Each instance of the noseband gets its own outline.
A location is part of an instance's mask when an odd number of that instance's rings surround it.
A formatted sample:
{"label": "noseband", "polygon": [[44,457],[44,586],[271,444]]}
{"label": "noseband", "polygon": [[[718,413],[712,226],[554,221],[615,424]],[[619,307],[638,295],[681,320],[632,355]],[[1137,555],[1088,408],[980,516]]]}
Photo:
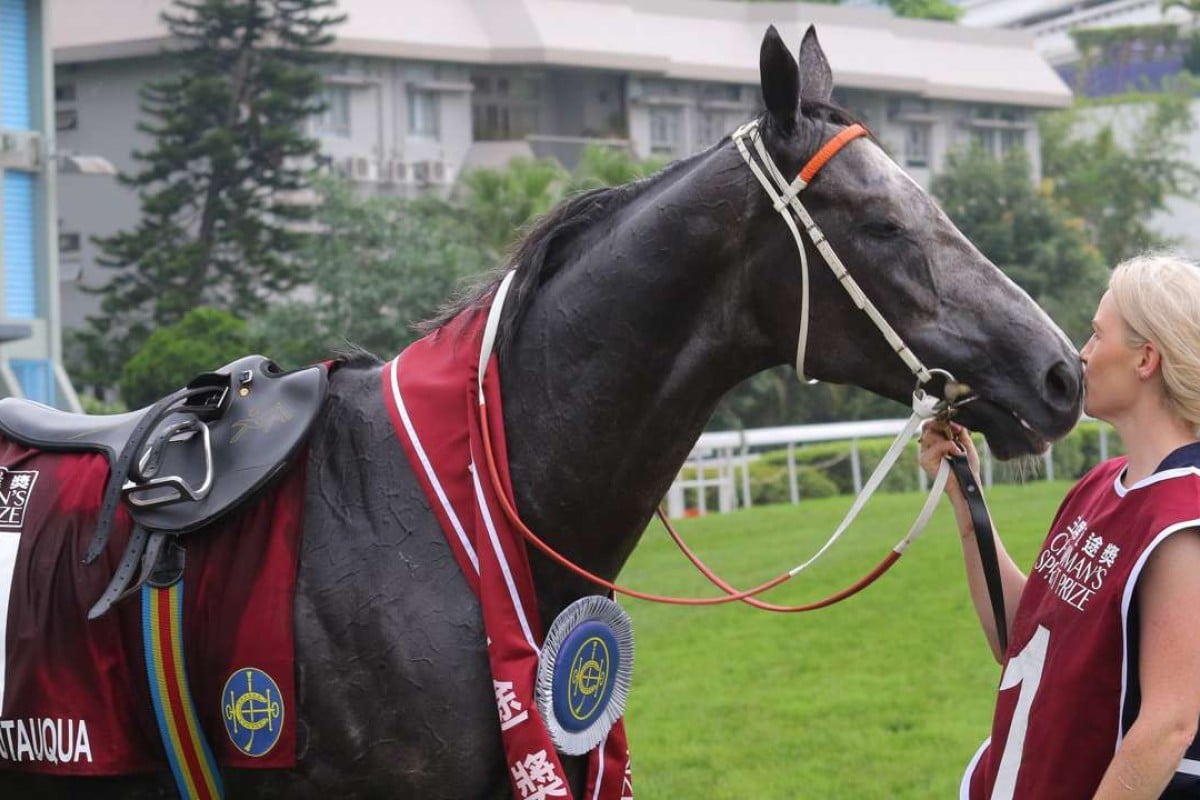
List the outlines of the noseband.
{"label": "noseband", "polygon": [[[765,610],[791,612],[812,610],[833,604],[860,591],[884,573],[896,561],[924,529],[943,490],[952,466],[949,459],[942,462],[921,512],[906,535],[871,572],[850,587],[822,600],[802,606],[780,606],[756,600],[756,596],[790,579],[815,562],[843,534],[890,471],[921,424],[934,418],[947,420],[956,408],[975,398],[947,370],[926,368],[873,304],[847,270],[798,197],[820,171],[848,143],[869,133],[860,125],[850,125],[821,147],[792,181],[786,180],[767,152],[759,132],[759,123],[756,119],[736,129],[731,138],[793,235],[800,257],[802,275],[801,319],[796,358],[796,374],[803,378],[809,321],[809,277],[807,256],[801,226],[854,304],[869,318],[916,378],[912,404],[913,414],[877,466],[834,533],[813,557],[771,580],[741,592],[714,574],[688,549],[660,508],[657,513],[676,543],[697,568],[726,594],[722,597],[702,598],[666,597],[629,589],[597,576],[561,555],[525,526],[506,496],[495,464],[483,386],[484,375],[492,352],[504,303],[515,272],[510,270],[498,286],[484,331],[478,369],[480,423],[488,471],[505,515],[530,543],[560,565],[604,588],[644,600],[687,605],[710,605],[741,601]],[[943,400],[928,394],[923,388],[937,373],[945,379]],[[954,469],[964,487],[971,476],[964,457]],[[987,514],[984,506],[976,531],[982,550]],[[982,507],[982,494],[974,486],[967,498]],[[997,614],[998,634],[1003,637],[1003,606]],[[753,141],[756,159],[746,144]],[[977,506],[972,506],[972,517],[978,519]],[[986,527],[986,537],[991,545],[991,529]]]}

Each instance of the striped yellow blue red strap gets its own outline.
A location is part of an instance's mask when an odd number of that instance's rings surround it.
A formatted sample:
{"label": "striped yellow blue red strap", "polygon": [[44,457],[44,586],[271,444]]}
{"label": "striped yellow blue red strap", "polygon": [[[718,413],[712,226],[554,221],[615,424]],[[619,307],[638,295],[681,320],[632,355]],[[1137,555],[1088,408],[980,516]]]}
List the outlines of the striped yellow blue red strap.
{"label": "striped yellow blue red strap", "polygon": [[165,589],[144,585],[142,591],[143,627],[144,648],[151,695],[164,748],[181,797],[187,800],[218,800],[223,797],[223,789],[215,760],[198,722],[195,706],[190,693],[182,647],[183,580]]}

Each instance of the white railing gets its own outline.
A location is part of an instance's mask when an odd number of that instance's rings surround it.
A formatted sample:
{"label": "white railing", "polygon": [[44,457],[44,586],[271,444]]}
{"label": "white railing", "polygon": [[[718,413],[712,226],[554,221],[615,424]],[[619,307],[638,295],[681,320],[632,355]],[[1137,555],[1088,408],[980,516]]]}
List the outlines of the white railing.
{"label": "white railing", "polygon": [[[838,441],[850,441],[850,466],[855,494],[861,491],[864,480],[859,440],[895,436],[905,427],[906,419],[880,420],[816,424],[705,433],[701,435],[667,494],[667,510],[670,517],[677,518],[690,513],[708,513],[707,489],[717,489],[717,512],[722,513],[752,506],[750,465],[761,456],[761,452],[786,446],[789,499],[794,505],[801,500],[796,461],[796,445]],[[994,463],[985,443],[981,449],[981,472],[985,487],[992,487]],[[1053,480],[1055,476],[1052,452],[1049,448],[1043,455],[1045,480]],[[1101,426],[1099,433],[1099,453],[1101,461],[1108,457],[1107,426]],[[898,464],[895,469],[915,468],[922,491],[928,488],[927,477],[915,462],[910,465]],[[688,503],[689,495],[694,502]]]}

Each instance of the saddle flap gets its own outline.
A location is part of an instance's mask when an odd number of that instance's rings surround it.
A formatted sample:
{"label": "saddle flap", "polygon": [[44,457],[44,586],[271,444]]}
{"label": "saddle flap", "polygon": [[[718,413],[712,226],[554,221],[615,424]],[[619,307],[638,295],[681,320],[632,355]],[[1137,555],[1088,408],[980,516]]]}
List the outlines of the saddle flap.
{"label": "saddle flap", "polygon": [[113,462],[148,409],[113,415],[91,415],[66,412],[26,399],[9,397],[0,399],[0,432],[10,440],[45,451],[92,451],[104,453]]}
{"label": "saddle flap", "polygon": [[213,387],[213,393],[199,394],[199,401],[179,406],[179,414],[164,420],[149,441],[123,490],[132,519],[148,529],[183,534],[209,523],[259,491],[286,466],[306,438],[323,401],[328,381],[326,367],[318,366],[285,373],[263,356],[250,356],[234,362],[219,372],[206,374],[189,384],[189,388]]}

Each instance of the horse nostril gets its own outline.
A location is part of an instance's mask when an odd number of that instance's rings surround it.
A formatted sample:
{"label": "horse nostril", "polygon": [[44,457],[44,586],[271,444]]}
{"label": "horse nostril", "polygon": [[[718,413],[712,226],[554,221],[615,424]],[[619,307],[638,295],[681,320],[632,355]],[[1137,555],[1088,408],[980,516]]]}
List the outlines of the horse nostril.
{"label": "horse nostril", "polygon": [[1045,380],[1045,387],[1047,399],[1053,403],[1074,404],[1078,399],[1081,384],[1079,367],[1074,367],[1064,360],[1056,362],[1048,371]]}

